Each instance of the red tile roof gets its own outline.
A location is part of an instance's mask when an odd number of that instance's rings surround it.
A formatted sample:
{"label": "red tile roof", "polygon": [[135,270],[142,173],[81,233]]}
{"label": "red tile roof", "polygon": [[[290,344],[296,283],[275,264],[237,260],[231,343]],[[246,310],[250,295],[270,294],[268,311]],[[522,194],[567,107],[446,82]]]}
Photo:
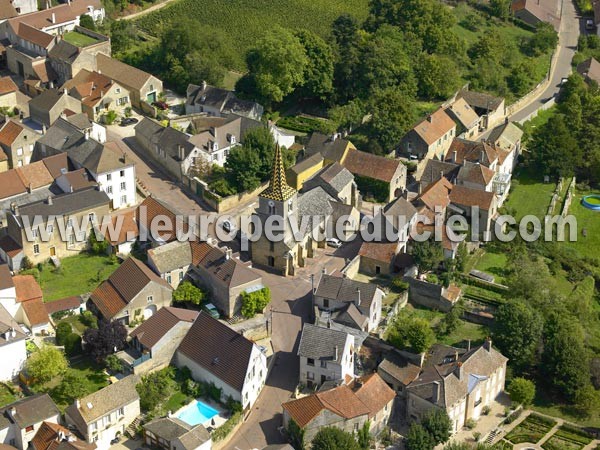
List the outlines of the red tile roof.
{"label": "red tile roof", "polygon": [[150,349],[157,343],[176,325],[180,322],[186,322],[193,323],[199,313],[196,311],[171,307],[163,307],[131,332],[130,337],[137,337],[138,340],[145,348]]}
{"label": "red tile roof", "polygon": [[449,195],[453,188],[453,186],[444,176],[435,182],[431,184],[422,192],[418,198],[425,206],[432,211],[434,211],[436,206],[441,206],[442,208],[446,208],[450,202]]}
{"label": "red tile roof", "polygon": [[396,253],[398,245],[396,242],[389,243],[381,242],[363,242],[360,248],[359,253],[360,256],[387,263],[391,263],[392,260]]}
{"label": "red tile roof", "polygon": [[[139,236],[139,229],[135,219],[136,211],[134,210],[130,210],[122,213],[113,215],[112,220],[113,226],[115,230],[118,229],[119,233],[117,239],[111,239],[110,234],[108,237],[112,245],[116,245],[131,241]],[[122,225],[117,228],[119,221]]]}
{"label": "red tile roof", "polygon": [[347,153],[347,155],[342,164],[347,169],[353,174],[378,180],[390,183],[394,179],[399,167],[402,163],[398,160],[393,159],[380,156],[350,148]]}
{"label": "red tile roof", "polygon": [[360,400],[366,405],[369,410],[369,417],[370,419],[380,411],[395,398],[396,394],[394,390],[388,386],[382,378],[378,374],[374,373],[355,380],[350,386]]}
{"label": "red tile roof", "polygon": [[42,300],[40,299],[29,300],[22,303],[23,310],[28,319],[31,326],[34,326],[48,324],[50,321],[48,315],[48,313]]}
{"label": "red tile roof", "polygon": [[18,87],[17,86],[14,82],[9,76],[5,76],[5,77],[0,78],[0,95],[4,95],[10,93],[18,91]]}
{"label": "red tile roof", "polygon": [[25,302],[31,300],[39,299],[41,300],[43,296],[42,290],[33,275],[14,275],[13,278],[13,282],[15,286],[16,292],[16,297],[17,302]]}
{"label": "red tile roof", "polygon": [[20,177],[23,184],[31,189],[37,189],[43,187],[50,186],[55,180],[47,168],[43,161],[37,161],[14,169]]}
{"label": "red tile roof", "polygon": [[492,207],[495,195],[494,193],[476,189],[472,189],[462,186],[454,186],[450,194],[450,201],[454,204],[461,206],[478,206],[484,210],[488,210]]}
{"label": "red tile roof", "polygon": [[52,314],[56,312],[74,310],[80,307],[81,303],[81,298],[78,296],[73,296],[45,303],[46,311],[47,309],[48,314]]}
{"label": "red tile roof", "polygon": [[431,145],[437,141],[456,126],[455,122],[452,119],[443,109],[438,109],[412,129],[429,145]]}
{"label": "red tile roof", "polygon": [[4,126],[0,131],[0,143],[10,147],[24,129],[23,125],[22,125],[17,122],[12,120],[8,120]]}

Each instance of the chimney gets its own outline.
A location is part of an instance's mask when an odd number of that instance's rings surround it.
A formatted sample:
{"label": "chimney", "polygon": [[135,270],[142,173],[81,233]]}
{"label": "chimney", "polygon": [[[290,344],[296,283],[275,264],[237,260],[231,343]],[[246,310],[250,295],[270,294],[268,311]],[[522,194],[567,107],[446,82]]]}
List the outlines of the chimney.
{"label": "chimney", "polygon": [[17,412],[15,407],[11,407],[9,411],[10,415],[13,417],[17,416],[16,415],[16,411]]}
{"label": "chimney", "polygon": [[469,338],[467,341],[467,351],[470,351],[471,349],[471,341]]}
{"label": "chimney", "polygon": [[203,80],[202,83],[202,90],[205,90],[207,88],[207,84],[205,80]]}
{"label": "chimney", "polygon": [[357,288],[357,300],[356,305],[357,307],[361,305],[361,293],[359,288]]}
{"label": "chimney", "polygon": [[227,247],[225,252],[225,256],[226,260],[227,260],[231,259],[232,255],[232,249],[228,247]]}
{"label": "chimney", "polygon": [[432,403],[436,405],[439,400],[440,394],[440,385],[439,381],[434,381],[433,384]]}
{"label": "chimney", "polygon": [[75,402],[76,407],[78,410],[81,406],[80,400],[78,399],[76,399]]}
{"label": "chimney", "polygon": [[[68,95],[68,92],[66,88],[64,88],[63,91],[63,93],[65,96]],[[62,114],[61,115],[62,117]]]}
{"label": "chimney", "polygon": [[444,178],[444,172],[442,169],[440,172],[440,179]]}
{"label": "chimney", "polygon": [[16,336],[16,330],[13,328],[11,328],[11,334],[12,338],[15,338]]}
{"label": "chimney", "polygon": [[27,192],[31,194],[32,190],[32,183],[29,183],[27,187]]}
{"label": "chimney", "polygon": [[51,20],[54,25],[56,22],[56,16],[54,12],[51,15]]}
{"label": "chimney", "polygon": [[178,153],[180,161],[183,161],[184,159],[184,149],[180,144],[178,147]]}
{"label": "chimney", "polygon": [[484,163],[485,151],[485,149],[482,149],[480,157],[480,161],[478,161],[482,164]]}
{"label": "chimney", "polygon": [[49,205],[53,205],[53,201],[52,196],[49,195],[47,198],[47,204]]}
{"label": "chimney", "polygon": [[483,345],[484,349],[490,352],[492,348],[492,341],[490,337],[487,337]]}
{"label": "chimney", "polygon": [[121,161],[124,163],[126,163],[127,157],[125,152],[123,152],[122,155]]}
{"label": "chimney", "polygon": [[65,438],[65,435],[63,431],[61,430],[59,430],[58,435],[58,440],[62,442]]}
{"label": "chimney", "polygon": [[457,349],[455,352],[455,361],[458,361],[459,359],[459,354]]}
{"label": "chimney", "polygon": [[455,371],[455,375],[457,376],[459,380],[463,378],[463,373],[464,371],[462,362],[458,362],[457,365],[457,367]]}
{"label": "chimney", "polygon": [[433,118],[432,115],[430,115],[427,117],[427,121],[431,123],[433,122]]}
{"label": "chimney", "polygon": [[337,361],[338,359],[338,348],[337,344],[334,348],[334,361]]}
{"label": "chimney", "polygon": [[455,163],[456,163],[457,159],[457,150],[454,150],[452,154],[452,162]]}
{"label": "chimney", "polygon": [[11,337],[11,333],[10,330],[9,330],[4,333],[4,339],[7,341],[9,341]]}
{"label": "chimney", "polygon": [[46,126],[44,123],[42,126],[42,135],[45,135],[46,133]]}

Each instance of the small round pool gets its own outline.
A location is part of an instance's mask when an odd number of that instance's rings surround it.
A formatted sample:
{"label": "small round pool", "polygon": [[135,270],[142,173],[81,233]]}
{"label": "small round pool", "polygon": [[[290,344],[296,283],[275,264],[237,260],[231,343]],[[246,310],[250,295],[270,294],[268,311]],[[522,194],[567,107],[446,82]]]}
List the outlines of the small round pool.
{"label": "small round pool", "polygon": [[583,206],[591,210],[598,211],[600,211],[600,195],[594,194],[590,195],[587,195],[582,198],[581,202]]}

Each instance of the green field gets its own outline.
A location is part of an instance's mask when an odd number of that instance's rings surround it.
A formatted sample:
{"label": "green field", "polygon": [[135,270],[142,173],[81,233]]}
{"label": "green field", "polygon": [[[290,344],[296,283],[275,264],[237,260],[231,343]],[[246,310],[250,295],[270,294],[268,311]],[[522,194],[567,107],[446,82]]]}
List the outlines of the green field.
{"label": "green field", "polygon": [[315,32],[324,37],[329,36],[331,23],[340,15],[346,13],[351,14],[361,21],[365,19],[368,13],[368,0],[205,0],[201,2],[194,0],[178,0],[172,4],[135,20],[135,24],[143,31],[153,36],[158,36],[167,24],[177,21],[180,17],[192,17],[200,22],[203,27],[220,29],[229,39],[231,46],[237,52],[233,69],[245,70],[244,55],[264,33],[278,25],[287,28],[297,29],[304,28]]}
{"label": "green field", "polygon": [[474,267],[477,270],[485,272],[495,277],[495,283],[504,284],[506,275],[507,257],[506,253],[498,253],[490,251],[487,251],[478,257]]}
{"label": "green field", "polygon": [[[591,194],[600,194],[600,191],[590,191],[580,192],[577,189],[569,210],[569,213],[575,216],[577,220],[577,241],[564,243],[566,245],[575,248],[581,255],[596,258],[598,257],[598,248],[600,248],[600,211],[594,211],[582,206],[581,201],[583,196]],[[587,230],[587,236],[583,236],[583,229]]]}
{"label": "green field", "polygon": [[42,270],[38,272],[37,269],[33,269],[34,276],[36,276],[44,294],[44,301],[48,302],[51,301],[82,294],[92,291],[118,267],[118,264],[112,264],[107,256],[94,256],[83,253],[78,255],[61,259],[61,266],[58,270],[52,264],[48,263],[42,265]]}
{"label": "green field", "polygon": [[63,37],[64,40],[78,47],[85,47],[99,42],[98,40],[91,37],[87,35],[80,33],[76,31],[72,31],[64,34]]}

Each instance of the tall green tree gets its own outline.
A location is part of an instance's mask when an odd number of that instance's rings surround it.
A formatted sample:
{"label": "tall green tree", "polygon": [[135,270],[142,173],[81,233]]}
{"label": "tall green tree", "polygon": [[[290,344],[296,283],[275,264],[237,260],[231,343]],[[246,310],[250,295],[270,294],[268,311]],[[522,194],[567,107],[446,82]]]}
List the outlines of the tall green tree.
{"label": "tall green tree", "polygon": [[493,335],[494,341],[500,350],[511,362],[511,364],[520,369],[524,368],[535,363],[535,355],[537,347],[541,337],[543,326],[543,318],[539,313],[526,303],[518,300],[510,300],[499,307],[495,315],[493,330]]}
{"label": "tall green tree", "polygon": [[433,438],[425,428],[420,424],[413,422],[410,427],[407,434],[405,444],[406,442],[406,450],[431,450],[436,446],[435,442]]}
{"label": "tall green tree", "polygon": [[503,20],[507,20],[510,15],[511,0],[490,0],[490,9],[493,15]]}
{"label": "tall green tree", "polygon": [[173,302],[188,302],[196,305],[200,305],[206,297],[206,293],[201,289],[194,285],[188,281],[183,281],[173,292]]}
{"label": "tall green tree", "polygon": [[304,96],[318,98],[325,101],[333,91],[334,61],[334,55],[331,46],[320,37],[312,32],[304,29],[295,32],[295,35],[304,49],[308,61],[304,70],[304,82],[301,91]]}
{"label": "tall green tree", "polygon": [[414,242],[412,255],[420,273],[428,272],[435,269],[443,262],[444,258],[443,250],[441,244],[432,239],[421,242]]}
{"label": "tall green tree", "polygon": [[511,380],[508,386],[507,391],[509,394],[514,405],[522,405],[525,407],[529,406],[533,402],[535,395],[536,389],[535,384],[531,380],[520,377],[516,377]]}
{"label": "tall green tree", "polygon": [[353,435],[342,430],[336,427],[326,427],[319,430],[319,431],[312,440],[312,450],[360,450],[360,447]]}
{"label": "tall green tree", "polygon": [[588,355],[584,340],[584,332],[580,324],[564,310],[552,314],[547,320],[543,331],[544,349],[542,357],[542,366],[546,380],[569,401],[575,401],[575,396],[579,388],[590,384],[590,371]]}
{"label": "tall green tree", "polygon": [[42,383],[48,382],[55,377],[63,374],[68,368],[68,363],[64,354],[62,351],[55,347],[45,345],[30,355],[25,364],[27,374],[37,382]]}
{"label": "tall green tree", "polygon": [[452,423],[446,411],[438,408],[433,408],[422,418],[421,424],[425,429],[430,434],[435,445],[447,442],[451,436],[452,428]]}
{"label": "tall green tree", "polygon": [[337,104],[344,104],[357,96],[358,83],[357,82],[357,75],[360,65],[360,38],[359,34],[360,28],[358,21],[351,15],[345,14],[337,18],[332,24],[332,34],[334,38],[336,55],[336,62],[334,68],[334,85]]}
{"label": "tall green tree", "polygon": [[441,55],[434,55],[423,54],[416,68],[416,72],[418,81],[418,91],[420,96],[427,98],[437,98],[444,99],[450,96],[460,87],[461,81],[460,71],[457,64],[453,58]]}
{"label": "tall green tree", "polygon": [[276,27],[259,40],[255,48],[248,52],[247,61],[249,76],[253,79],[256,92],[267,105],[280,102],[297,88],[304,84],[306,71],[309,61],[302,43],[291,31],[280,27]]}
{"label": "tall green tree", "polygon": [[414,102],[412,98],[393,88],[389,88],[384,90],[377,90],[370,98],[370,110],[372,115],[370,120],[367,125],[368,132],[373,139],[377,140],[386,153],[391,152],[395,147],[399,145],[400,141],[413,124],[414,120]]}

